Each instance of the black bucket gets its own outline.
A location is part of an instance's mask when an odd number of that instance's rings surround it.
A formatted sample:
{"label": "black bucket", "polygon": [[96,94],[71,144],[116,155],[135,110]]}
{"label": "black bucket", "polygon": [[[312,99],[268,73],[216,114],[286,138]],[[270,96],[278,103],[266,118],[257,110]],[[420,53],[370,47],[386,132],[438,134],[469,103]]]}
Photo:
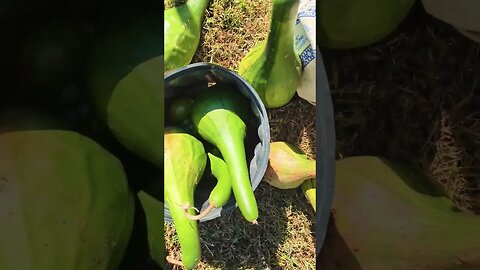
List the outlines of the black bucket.
{"label": "black bucket", "polygon": [[334,193],[335,173],[335,144],[336,146],[333,106],[326,74],[318,46],[316,56],[317,61],[316,76],[317,80],[316,87],[316,129],[317,133],[316,142],[316,169],[317,173],[316,188],[316,198],[317,196],[316,205],[317,210],[316,217],[316,256],[318,256],[324,241],[328,226]]}
{"label": "black bucket", "polygon": [[[247,131],[245,142],[246,155],[249,166],[249,171],[252,188],[254,191],[262,180],[266,170],[268,163],[270,148],[270,130],[267,113],[262,101],[254,89],[240,76],[236,73],[223,67],[213,64],[200,62],[191,64],[187,66],[167,73],[164,78],[165,88],[165,108],[169,108],[168,107],[173,98],[181,96],[193,96],[200,91],[212,83],[218,84],[224,84],[237,89],[244,97],[250,101],[251,107],[251,119],[246,119]],[[195,190],[195,207],[202,211],[208,207],[208,197],[217,181],[207,178],[214,177],[205,172]],[[221,208],[213,209],[210,213],[199,221],[202,222],[214,219],[223,215],[223,214],[236,208],[237,206],[233,193],[228,203]],[[164,219],[169,222],[172,221],[168,207],[165,204]],[[166,117],[166,126],[169,119]]]}

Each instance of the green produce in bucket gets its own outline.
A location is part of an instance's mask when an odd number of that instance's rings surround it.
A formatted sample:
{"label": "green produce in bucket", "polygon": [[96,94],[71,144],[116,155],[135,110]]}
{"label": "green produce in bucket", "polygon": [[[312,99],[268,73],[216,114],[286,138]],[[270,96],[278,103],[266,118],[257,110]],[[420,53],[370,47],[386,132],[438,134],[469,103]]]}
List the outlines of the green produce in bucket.
{"label": "green produce in bucket", "polygon": [[188,269],[193,269],[197,264],[201,257],[201,249],[197,221],[189,219],[185,213],[186,210],[190,215],[194,215],[194,191],[203,174],[206,165],[207,157],[202,143],[198,139],[188,134],[171,132],[164,135],[165,150],[164,153],[164,199],[174,223],[177,235],[179,240],[182,257],[182,265]]}
{"label": "green produce in bucket", "polygon": [[17,131],[0,134],[0,269],[44,270],[61,269],[90,270],[109,270],[118,269],[129,241],[133,225],[134,203],[121,162],[95,142],[75,132],[55,130],[43,130],[39,131]]}
{"label": "green produce in bucket", "polygon": [[165,72],[179,68],[188,65],[192,60],[199,44],[201,32],[201,28],[206,8],[208,7],[210,0],[189,0],[187,3],[176,7],[170,8],[164,11],[164,40]]}
{"label": "green produce in bucket", "polygon": [[294,29],[299,4],[299,0],[273,0],[273,6],[270,31],[266,40],[257,43],[241,61],[239,65],[238,72],[258,93],[264,104],[268,108],[277,108],[286,105],[293,97],[297,91],[297,87],[300,81],[301,72],[301,63],[299,58],[294,49]]}
{"label": "green produce in bucket", "polygon": [[246,219],[252,223],[257,224],[258,212],[257,203],[251,185],[247,163],[244,142],[246,134],[246,125],[243,119],[246,119],[246,110],[250,109],[250,105],[240,93],[217,85],[205,90],[196,98],[192,113],[192,121],[196,130],[201,137],[219,149],[227,166],[231,181],[231,185],[236,201],[241,212]]}
{"label": "green produce in bucket", "polygon": [[231,182],[230,177],[227,166],[224,161],[220,158],[216,156],[211,153],[207,153],[210,163],[212,175],[217,179],[217,183],[211,192],[209,196],[209,206],[203,212],[196,216],[191,216],[188,212],[186,213],[189,218],[194,220],[198,220],[204,217],[214,208],[218,208],[223,206],[227,203],[230,198],[231,194]]}
{"label": "green produce in bucket", "polygon": [[170,106],[169,112],[169,116],[171,121],[176,124],[184,122],[186,120],[190,121],[191,107],[192,109],[193,104],[193,100],[190,99],[185,97],[175,99]]}

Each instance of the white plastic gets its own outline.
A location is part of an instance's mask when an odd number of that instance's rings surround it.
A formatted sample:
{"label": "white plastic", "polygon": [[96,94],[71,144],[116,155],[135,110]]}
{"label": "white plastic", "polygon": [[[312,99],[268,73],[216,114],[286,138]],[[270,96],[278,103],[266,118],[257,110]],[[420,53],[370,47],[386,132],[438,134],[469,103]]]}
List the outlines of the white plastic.
{"label": "white plastic", "polygon": [[295,29],[295,51],[300,58],[302,63],[302,73],[300,82],[296,93],[302,98],[314,105],[316,104],[316,29],[316,1],[312,0],[300,0]]}

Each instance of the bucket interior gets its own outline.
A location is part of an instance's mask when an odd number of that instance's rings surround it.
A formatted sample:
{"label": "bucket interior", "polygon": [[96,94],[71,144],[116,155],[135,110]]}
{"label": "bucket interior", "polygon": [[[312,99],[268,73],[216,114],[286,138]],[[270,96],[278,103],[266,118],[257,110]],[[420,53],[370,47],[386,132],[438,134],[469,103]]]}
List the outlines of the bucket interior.
{"label": "bucket interior", "polygon": [[[268,162],[269,144],[269,129],[266,111],[258,96],[251,87],[233,72],[221,67],[205,63],[197,63],[168,73],[165,77],[165,107],[167,112],[171,105],[174,100],[180,97],[194,98],[213,83],[228,91],[238,91],[244,96],[247,103],[251,105],[247,112],[247,116],[244,120],[247,127],[244,143],[247,164],[253,189],[256,188],[262,179]],[[216,179],[211,173],[208,157],[204,173],[195,190],[194,197],[194,206],[201,211],[208,207],[208,198],[210,193],[216,184]],[[212,210],[206,217],[200,220],[202,222],[221,216],[222,214],[235,208],[236,204],[233,192],[228,203],[221,208]],[[206,153],[210,152],[215,147],[204,140],[198,135],[194,136],[203,143]],[[165,116],[165,126],[175,126],[171,120],[167,113]],[[167,206],[165,206],[165,220],[171,221],[170,213]]]}

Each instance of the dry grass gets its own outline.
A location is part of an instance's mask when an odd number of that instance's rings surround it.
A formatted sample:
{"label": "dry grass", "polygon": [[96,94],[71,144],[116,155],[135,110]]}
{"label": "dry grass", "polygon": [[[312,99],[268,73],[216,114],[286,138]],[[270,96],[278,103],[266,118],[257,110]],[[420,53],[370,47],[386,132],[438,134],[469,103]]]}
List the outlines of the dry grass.
{"label": "dry grass", "polygon": [[[221,218],[199,224],[202,247],[202,260],[196,269],[315,269],[315,213],[299,189],[293,190],[281,190],[273,188],[263,181],[255,192],[259,209],[259,225],[255,226],[245,221],[237,208]],[[205,19],[199,48],[193,62],[210,62],[235,70],[243,56],[259,41],[266,37],[269,26],[271,7],[271,0],[256,1],[252,0],[212,0]],[[296,97],[284,107],[268,111],[271,128],[272,141],[284,140],[298,146],[310,157],[315,157],[315,127],[314,118],[315,107]],[[167,252],[175,258],[181,259],[174,225],[165,223],[165,237]],[[166,8],[185,2],[171,0],[166,4]]]}
{"label": "dry grass", "polygon": [[204,22],[203,34],[198,51],[193,61],[196,62],[203,61],[218,64],[231,69],[236,70],[240,61],[257,42],[263,39],[267,36],[271,11],[271,0],[254,1],[250,0],[213,0]]}
{"label": "dry grass", "polygon": [[[315,245],[312,235],[314,215],[302,194],[296,191],[275,189],[262,182],[255,192],[259,209],[259,225],[253,225],[246,221],[237,209],[219,219],[199,224],[202,247],[202,260],[196,269],[249,269],[253,270],[262,269],[315,269],[314,249]],[[174,226],[167,224],[165,236],[167,249],[175,258],[180,258]]]}
{"label": "dry grass", "polygon": [[360,155],[376,155],[408,162],[420,167],[435,180],[442,184],[459,208],[464,209],[480,210],[480,83],[480,45],[466,38],[447,25],[425,14],[421,5],[417,5],[411,14],[394,34],[381,42],[361,49],[337,51],[331,50],[322,50],[334,100],[338,157]]}
{"label": "dry grass", "polygon": [[288,104],[280,108],[268,110],[271,128],[270,127],[271,136],[274,141],[284,141],[298,146],[310,159],[315,159],[315,141],[316,137],[315,130],[315,107],[306,101],[296,96],[288,103]]}

